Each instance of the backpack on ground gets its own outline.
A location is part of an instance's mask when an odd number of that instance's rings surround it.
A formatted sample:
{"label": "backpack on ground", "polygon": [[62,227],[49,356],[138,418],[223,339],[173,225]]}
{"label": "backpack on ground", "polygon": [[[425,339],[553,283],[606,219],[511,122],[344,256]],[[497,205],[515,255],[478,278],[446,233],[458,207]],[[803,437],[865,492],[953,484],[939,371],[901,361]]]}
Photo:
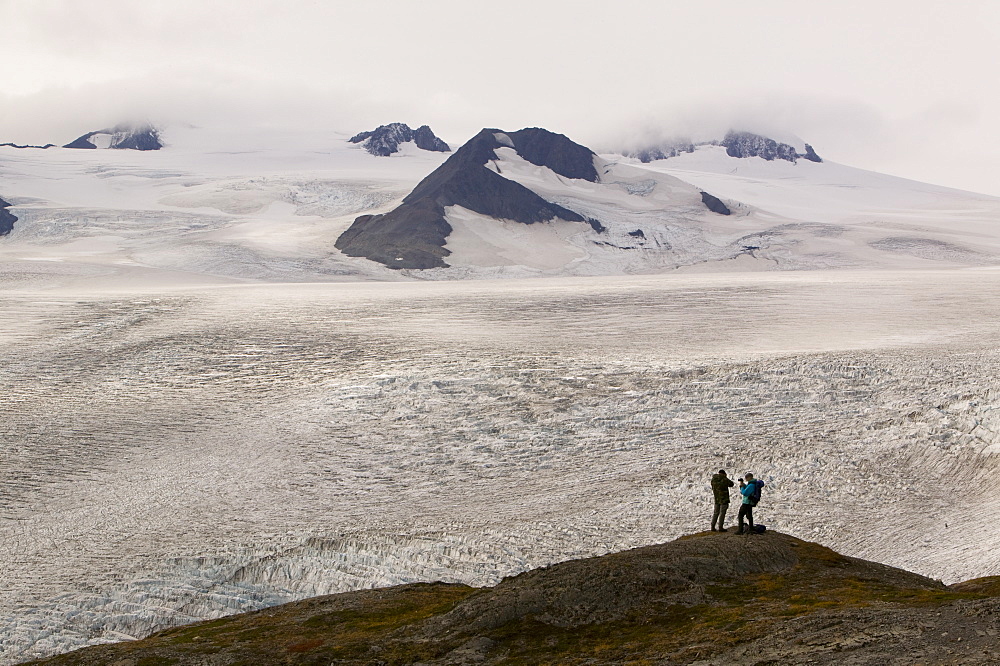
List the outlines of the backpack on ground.
{"label": "backpack on ground", "polygon": [[767,529],[765,525],[760,524],[756,524],[753,529],[754,533],[761,534],[765,533]]}

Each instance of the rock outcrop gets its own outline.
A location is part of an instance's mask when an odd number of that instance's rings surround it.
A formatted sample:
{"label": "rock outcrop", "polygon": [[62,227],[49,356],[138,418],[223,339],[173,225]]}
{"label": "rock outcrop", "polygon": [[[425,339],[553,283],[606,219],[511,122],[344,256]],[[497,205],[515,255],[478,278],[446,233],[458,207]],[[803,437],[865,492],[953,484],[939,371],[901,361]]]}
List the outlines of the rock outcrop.
{"label": "rock outcrop", "polygon": [[137,124],[122,123],[111,128],[90,132],[79,137],[72,142],[63,146],[64,148],[81,149],[95,149],[99,148],[141,150],[139,151],[158,150],[163,147],[158,130],[149,123]]}
{"label": "rock outcrop", "polygon": [[0,237],[8,234],[12,231],[14,223],[19,219],[6,209],[12,205],[0,198]]}
{"label": "rock outcrop", "polygon": [[397,208],[385,214],[360,216],[336,241],[336,247],[349,256],[364,257],[393,268],[423,269],[448,266],[443,259],[450,253],[444,247],[452,229],[445,217],[445,207],[456,205],[486,216],[529,224],[558,218],[563,220],[585,222],[584,217],[559,205],[547,201],[523,185],[508,179],[485,165],[497,159],[495,150],[512,147],[521,157],[535,165],[546,167],[565,178],[598,181],[593,152],[561,135],[536,127],[508,133],[495,129],[484,129],[459,149],[443,164],[419,183]]}
{"label": "rock outcrop", "polygon": [[375,156],[389,156],[399,151],[400,143],[414,142],[417,147],[424,150],[440,152],[450,152],[450,146],[435,135],[429,126],[424,125],[414,130],[404,123],[392,123],[392,124],[380,126],[374,130],[360,133],[349,139],[350,143],[361,143],[365,150]]}
{"label": "rock outcrop", "polygon": [[745,663],[749,654],[757,664],[934,663],[997,664],[996,616],[1000,608],[1000,582],[994,577],[951,586],[895,568],[844,556],[821,546],[778,533],[744,536],[703,532],[668,543],[588,559],[565,562],[512,577],[489,589],[439,583],[409,585],[319,597],[250,613],[171,629],[139,641],[91,647],[35,663],[87,666],[102,664],[304,664],[337,663],[376,664],[624,663],[705,664]]}
{"label": "rock outcrop", "polygon": [[718,198],[706,192],[702,191],[701,194],[702,201],[709,210],[718,214],[725,215],[730,215],[731,213],[730,209]]}
{"label": "rock outcrop", "polygon": [[796,148],[789,144],[780,142],[765,136],[748,132],[730,130],[722,140],[706,141],[695,143],[686,140],[682,141],[676,140],[632,150],[624,151],[622,155],[639,159],[643,163],[676,157],[684,153],[693,153],[698,146],[716,145],[725,147],[728,155],[737,158],[759,157],[769,161],[777,159],[794,163],[800,158],[819,163],[823,162],[811,145],[805,143],[805,153],[799,153]]}
{"label": "rock outcrop", "polygon": [[806,153],[800,153],[792,146],[761,135],[748,132],[729,131],[720,143],[725,148],[729,156],[738,158],[757,157],[770,161],[777,159],[788,161],[794,163],[800,157],[816,162],[822,161],[809,144],[805,144]]}

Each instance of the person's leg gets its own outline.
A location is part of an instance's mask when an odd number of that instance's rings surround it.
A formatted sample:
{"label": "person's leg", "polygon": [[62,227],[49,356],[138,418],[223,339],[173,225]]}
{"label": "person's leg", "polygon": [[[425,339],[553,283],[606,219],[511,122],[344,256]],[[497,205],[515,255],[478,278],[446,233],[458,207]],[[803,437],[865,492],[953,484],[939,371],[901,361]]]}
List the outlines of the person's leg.
{"label": "person's leg", "polygon": [[744,525],[744,520],[746,515],[747,509],[749,505],[745,504],[741,504],[738,514],[738,534],[743,534],[745,530]]}
{"label": "person's leg", "polygon": [[716,531],[716,525],[720,515],[720,508],[721,506],[717,501],[714,506],[714,511],[712,519],[711,528],[712,531]]}
{"label": "person's leg", "polygon": [[752,510],[753,507],[748,504],[744,506],[748,507],[747,508],[746,514],[749,527],[749,532],[754,534],[754,522]]}
{"label": "person's leg", "polygon": [[727,511],[729,507],[729,503],[725,503],[720,505],[718,520],[718,531],[725,531],[724,523]]}

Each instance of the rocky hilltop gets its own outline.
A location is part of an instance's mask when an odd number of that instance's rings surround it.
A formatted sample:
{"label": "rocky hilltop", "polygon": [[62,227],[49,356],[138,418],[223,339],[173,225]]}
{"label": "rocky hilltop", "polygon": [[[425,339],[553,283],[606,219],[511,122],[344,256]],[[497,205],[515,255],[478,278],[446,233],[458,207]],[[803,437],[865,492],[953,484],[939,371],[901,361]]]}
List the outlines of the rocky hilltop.
{"label": "rocky hilltop", "polygon": [[951,586],[898,569],[841,555],[817,544],[776,533],[747,536],[703,532],[662,544],[590,559],[570,561],[507,578],[495,587],[482,589],[439,583],[410,585],[322,597],[164,631],[141,641],[93,647],[33,663],[136,666],[143,664],[540,664],[615,664],[638,663],[718,665],[736,663],[771,664],[995,664],[1000,662],[1000,580],[991,577]]}
{"label": "rocky hilltop", "polygon": [[510,147],[531,164],[546,167],[566,178],[597,182],[598,176],[594,163],[595,153],[563,136],[540,128],[527,128],[514,132],[506,132],[496,129],[483,129],[416,186],[398,207],[386,214],[361,216],[336,240],[336,247],[349,256],[365,257],[393,268],[423,269],[448,266],[443,259],[450,253],[444,246],[452,229],[445,217],[445,207],[456,205],[486,216],[529,224],[558,218],[569,221],[586,222],[583,216],[544,199],[528,188],[486,166],[497,158],[496,150]]}
{"label": "rocky hilltop", "polygon": [[374,130],[359,133],[349,139],[350,143],[362,143],[362,147],[371,154],[377,156],[389,156],[399,151],[400,144],[409,142],[413,142],[418,148],[429,151],[444,152],[450,152],[450,146],[435,135],[429,126],[424,125],[414,130],[404,123],[392,123],[380,126]]}
{"label": "rocky hilltop", "polygon": [[0,198],[0,237],[8,234],[12,231],[14,222],[16,222],[18,218],[12,214],[7,209],[12,205]]}
{"label": "rocky hilltop", "polygon": [[160,140],[159,131],[149,123],[136,124],[123,123],[110,128],[93,131],[83,135],[63,146],[64,148],[81,149],[95,149],[99,148],[141,150],[139,151],[158,150],[164,146]]}

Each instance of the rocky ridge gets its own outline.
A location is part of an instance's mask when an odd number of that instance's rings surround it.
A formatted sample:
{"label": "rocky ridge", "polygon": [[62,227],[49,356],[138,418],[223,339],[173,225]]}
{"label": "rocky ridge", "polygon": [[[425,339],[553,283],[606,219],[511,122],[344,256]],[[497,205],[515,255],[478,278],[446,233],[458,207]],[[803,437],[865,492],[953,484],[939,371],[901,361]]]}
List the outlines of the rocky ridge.
{"label": "rocky ridge", "polygon": [[823,161],[810,144],[804,144],[804,152],[800,153],[794,146],[752,132],[729,130],[723,139],[694,143],[687,140],[675,140],[622,152],[626,156],[638,159],[643,163],[675,157],[684,153],[693,153],[697,146],[723,146],[729,156],[737,158],[759,157],[768,161],[782,160],[794,163],[800,158],[819,163]]}
{"label": "rocky ridge", "polygon": [[565,562],[507,578],[491,589],[439,583],[409,585],[319,597],[259,611],[171,629],[139,641],[92,647],[33,663],[136,666],[143,664],[446,664],[606,664],[647,663],[715,665],[734,663],[779,664],[945,663],[994,664],[1000,657],[1000,579],[979,579],[951,586],[902,570],[838,554],[822,546],[777,533],[747,536],[703,532],[666,543],[594,558]]}
{"label": "rocky ridge", "polygon": [[374,130],[359,133],[349,139],[350,143],[362,143],[362,147],[372,155],[386,157],[398,152],[401,143],[413,142],[418,148],[429,151],[442,152],[451,152],[449,145],[436,136],[428,125],[423,125],[414,130],[404,123],[393,123],[380,126]]}
{"label": "rocky ridge", "polygon": [[163,147],[158,130],[149,123],[134,124],[128,123],[122,123],[113,127],[90,132],[63,146],[64,148],[81,149],[95,149],[99,148],[141,150],[139,151],[158,150]]}
{"label": "rocky ridge", "polygon": [[450,253],[444,246],[452,229],[446,219],[446,207],[456,205],[490,217],[530,224],[558,218],[568,221],[585,222],[584,216],[547,201],[526,187],[505,177],[487,166],[498,159],[495,150],[512,147],[522,158],[533,164],[546,167],[566,178],[597,182],[598,176],[594,163],[595,153],[564,136],[538,128],[527,128],[516,132],[506,132],[496,129],[483,129],[417,185],[398,207],[386,214],[361,216],[336,240],[336,247],[349,256],[365,257],[395,269],[405,268],[422,269],[448,266],[443,259]]}

